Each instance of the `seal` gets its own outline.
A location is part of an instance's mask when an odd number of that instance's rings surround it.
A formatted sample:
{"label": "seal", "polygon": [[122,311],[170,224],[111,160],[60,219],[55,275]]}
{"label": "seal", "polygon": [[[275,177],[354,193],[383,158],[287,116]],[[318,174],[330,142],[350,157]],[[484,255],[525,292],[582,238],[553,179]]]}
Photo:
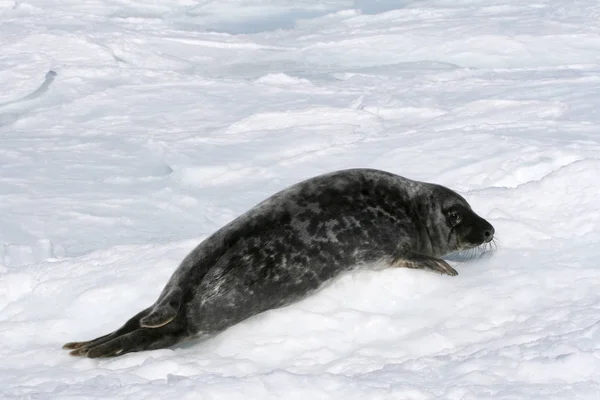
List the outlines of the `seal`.
{"label": "seal", "polygon": [[288,305],[306,297],[342,273],[354,269],[386,266],[425,269],[452,276],[457,275],[456,270],[440,257],[456,251],[475,248],[493,241],[494,232],[492,225],[474,213],[465,199],[450,189],[439,185],[411,180],[388,172],[371,169],[348,169],[317,176],[293,185],[273,195],[223,227],[202,242],[185,257],[168,282],[155,303],[131,318],[120,329],[90,341],[66,343],[63,348],[72,350],[70,355],[94,358],[116,356],[131,352],[164,348],[186,340],[212,335],[263,311]]}

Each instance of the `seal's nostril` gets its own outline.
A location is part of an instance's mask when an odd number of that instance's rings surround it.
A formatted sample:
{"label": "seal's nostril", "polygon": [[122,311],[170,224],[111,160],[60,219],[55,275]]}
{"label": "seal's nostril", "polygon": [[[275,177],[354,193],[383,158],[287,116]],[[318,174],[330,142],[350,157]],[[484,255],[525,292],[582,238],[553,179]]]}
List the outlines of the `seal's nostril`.
{"label": "seal's nostril", "polygon": [[486,242],[488,242],[492,240],[493,236],[493,230],[485,230],[484,233],[484,237]]}

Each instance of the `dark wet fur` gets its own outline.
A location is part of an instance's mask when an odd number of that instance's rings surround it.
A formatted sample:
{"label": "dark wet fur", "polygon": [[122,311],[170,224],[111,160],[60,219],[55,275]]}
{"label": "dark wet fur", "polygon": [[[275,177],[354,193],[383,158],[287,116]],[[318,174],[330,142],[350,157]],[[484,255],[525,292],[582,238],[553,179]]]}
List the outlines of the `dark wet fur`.
{"label": "dark wet fur", "polygon": [[[290,187],[274,195],[223,227],[197,246],[182,262],[169,281],[154,305],[140,312],[115,332],[90,341],[69,343],[63,346],[76,356],[99,357],[116,356],[130,352],[168,347],[187,339],[214,334],[263,311],[287,305],[306,297],[343,272],[355,268],[367,268],[375,263],[430,270],[442,274],[457,275],[456,270],[440,257],[464,248],[475,248],[493,237],[493,226],[472,211],[465,199],[443,186],[414,181],[382,171],[366,169],[356,169],[335,172],[313,178]],[[452,224],[451,213],[460,213],[463,223]]]}

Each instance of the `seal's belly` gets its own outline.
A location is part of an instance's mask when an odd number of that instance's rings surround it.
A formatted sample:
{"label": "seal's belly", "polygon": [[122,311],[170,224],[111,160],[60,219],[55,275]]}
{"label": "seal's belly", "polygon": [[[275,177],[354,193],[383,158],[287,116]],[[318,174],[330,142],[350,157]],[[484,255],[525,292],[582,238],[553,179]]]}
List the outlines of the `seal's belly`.
{"label": "seal's belly", "polygon": [[[366,207],[359,207],[355,204],[348,204],[343,213],[334,213],[332,209],[324,208],[317,219],[313,214],[300,213],[283,220],[274,221],[269,219],[245,228],[246,235],[238,239],[209,270],[195,291],[193,300],[188,303],[188,312],[194,316],[193,323],[200,332],[217,332],[242,320],[269,309],[283,306],[306,297],[340,274],[357,266],[369,264],[385,258],[390,259],[397,249],[401,239],[399,235],[399,221],[383,213],[379,215]],[[408,225],[405,220],[401,225]],[[411,228],[404,226],[405,231]]]}
{"label": "seal's belly", "polygon": [[367,265],[388,257],[385,248],[363,248],[354,244],[345,251],[339,251],[343,244],[338,243],[330,249],[326,246],[311,255],[306,252],[298,251],[274,255],[263,251],[263,257],[255,256],[233,257],[216,265],[204,278],[196,291],[194,299],[189,305],[188,312],[194,315],[193,321],[199,331],[207,333],[220,331],[236,323],[266,310],[284,306],[305,298],[342,273],[351,269]]}

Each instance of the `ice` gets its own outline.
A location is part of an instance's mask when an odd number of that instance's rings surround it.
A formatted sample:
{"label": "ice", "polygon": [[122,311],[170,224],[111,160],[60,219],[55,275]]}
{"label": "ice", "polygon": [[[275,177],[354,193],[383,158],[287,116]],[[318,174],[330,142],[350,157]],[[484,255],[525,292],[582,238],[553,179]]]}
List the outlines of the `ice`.
{"label": "ice", "polygon": [[[514,0],[325,0],[119,1],[71,0],[0,1],[0,324],[0,398],[317,399],[594,399],[600,394],[600,117],[600,4],[595,0],[525,2]],[[293,183],[321,173],[349,167],[377,167],[415,179],[439,183],[461,192],[477,212],[495,225],[499,249],[492,255],[468,262],[455,255],[448,259],[460,273],[454,279],[416,270],[360,271],[344,275],[305,301],[255,316],[212,338],[163,349],[98,360],[71,358],[60,348],[65,341],[92,339],[118,327],[139,310],[153,303],[179,262],[198,242],[263,199]]]}

